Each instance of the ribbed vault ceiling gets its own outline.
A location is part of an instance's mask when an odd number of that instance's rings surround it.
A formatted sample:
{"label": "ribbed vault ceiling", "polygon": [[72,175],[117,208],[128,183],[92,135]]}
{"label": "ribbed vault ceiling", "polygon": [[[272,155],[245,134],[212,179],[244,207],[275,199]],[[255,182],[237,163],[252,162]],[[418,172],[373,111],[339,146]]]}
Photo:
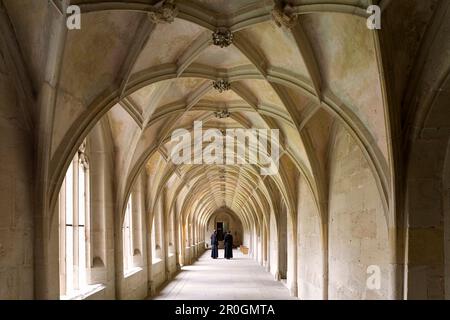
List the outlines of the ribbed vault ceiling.
{"label": "ribbed vault ceiling", "polygon": [[[271,18],[274,1],[234,0],[219,0],[175,1],[179,13],[172,23],[152,23],[146,12],[154,10],[157,1],[143,0],[122,1],[72,0],[70,4],[80,5],[82,12],[82,31],[68,31],[61,77],[61,94],[59,99],[68,105],[56,111],[53,147],[54,181],[61,180],[64,170],[56,168],[62,158],[71,156],[64,150],[72,137],[80,140],[103,114],[109,125],[116,153],[117,188],[122,207],[139,172],[146,169],[151,185],[147,196],[151,208],[166,189],[169,206],[185,218],[205,223],[219,207],[228,207],[238,215],[245,226],[262,222],[272,209],[276,211],[282,198],[288,209],[295,206],[295,181],[301,175],[308,183],[319,206],[326,202],[326,180],[329,150],[336,121],[348,129],[358,142],[372,166],[381,194],[386,195],[388,191],[388,152],[381,85],[377,59],[376,33],[366,28],[366,8],[374,1],[364,0],[305,0],[289,1],[298,19],[292,28],[278,27]],[[280,170],[277,176],[262,176],[257,165],[175,165],[169,160],[171,132],[179,128],[192,130],[193,122],[202,120],[204,128],[259,128],[280,130]],[[222,48],[213,44],[212,35],[220,27],[234,32],[231,46]],[[225,78],[231,85],[230,90],[221,93],[213,88],[213,82]],[[214,112],[230,111],[230,118],[218,119]],[[14,2],[4,1],[10,11],[14,13]],[[38,77],[40,66],[33,66],[34,77]],[[70,120],[66,114],[70,108]]]}

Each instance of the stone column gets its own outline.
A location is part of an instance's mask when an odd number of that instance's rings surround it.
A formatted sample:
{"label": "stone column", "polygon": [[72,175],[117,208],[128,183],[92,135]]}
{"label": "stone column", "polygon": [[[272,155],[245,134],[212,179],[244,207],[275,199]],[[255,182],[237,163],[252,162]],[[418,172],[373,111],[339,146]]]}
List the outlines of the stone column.
{"label": "stone column", "polygon": [[[53,128],[53,120],[61,67],[67,34],[66,17],[49,4],[48,15],[48,24],[47,28],[48,40],[47,50],[48,56],[44,81],[41,85],[38,104],[39,116],[37,130],[37,160],[36,169],[35,216],[34,223],[35,227],[34,240],[34,261],[35,299],[59,299],[59,280],[54,276],[59,274],[58,251],[58,237],[52,236],[58,233],[57,223],[52,223],[51,219],[55,209],[50,207],[50,196],[48,192],[50,173],[49,165],[50,163]],[[63,6],[67,5],[65,0]]]}
{"label": "stone column", "polygon": [[287,222],[288,247],[288,253],[287,280],[288,288],[289,288],[291,296],[296,297],[298,296],[297,273],[297,228],[297,217],[295,212],[288,215]]}

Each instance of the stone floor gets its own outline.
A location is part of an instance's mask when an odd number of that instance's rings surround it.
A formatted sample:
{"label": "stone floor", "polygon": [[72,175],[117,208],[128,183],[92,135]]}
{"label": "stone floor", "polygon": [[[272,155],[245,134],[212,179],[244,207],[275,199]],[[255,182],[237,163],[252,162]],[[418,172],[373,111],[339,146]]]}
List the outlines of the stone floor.
{"label": "stone floor", "polygon": [[160,291],[159,295],[154,298],[156,300],[283,300],[292,299],[287,288],[282,283],[273,280],[273,276],[269,273],[255,261],[245,256],[238,251],[234,251],[234,260],[229,260],[223,259],[223,250],[219,250],[219,259],[213,261],[210,257],[210,251],[207,251],[195,264],[183,267],[181,272],[166,286]]}

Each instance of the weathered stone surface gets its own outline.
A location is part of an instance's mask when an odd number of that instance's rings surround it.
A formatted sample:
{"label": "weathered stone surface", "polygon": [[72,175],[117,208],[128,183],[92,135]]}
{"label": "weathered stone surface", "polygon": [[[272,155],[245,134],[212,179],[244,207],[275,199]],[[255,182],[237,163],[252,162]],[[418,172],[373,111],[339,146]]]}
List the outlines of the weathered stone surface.
{"label": "weathered stone surface", "polygon": [[33,162],[33,143],[25,129],[16,94],[10,77],[0,77],[0,99],[1,103],[0,114],[0,299],[33,299],[33,293],[33,228],[33,174],[32,170]]}
{"label": "weathered stone surface", "polygon": [[[387,299],[391,297],[394,290],[389,282],[391,275],[385,272],[390,256],[387,223],[379,195],[375,187],[375,182],[370,169],[362,164],[366,161],[361,155],[360,149],[355,145],[354,141],[344,129],[340,129],[337,134],[332,157],[335,161],[331,167],[330,206],[329,279],[328,293],[330,299]],[[373,292],[366,287],[366,281],[369,275],[365,272],[370,265],[377,265],[382,271],[382,278],[387,280],[380,289]],[[341,188],[343,184],[347,186],[345,189]]]}

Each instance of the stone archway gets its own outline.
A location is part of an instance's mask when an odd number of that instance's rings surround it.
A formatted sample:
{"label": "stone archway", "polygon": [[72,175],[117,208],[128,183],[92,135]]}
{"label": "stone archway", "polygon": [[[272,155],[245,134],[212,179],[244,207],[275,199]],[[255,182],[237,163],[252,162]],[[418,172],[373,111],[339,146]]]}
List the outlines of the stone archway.
{"label": "stone archway", "polygon": [[[237,215],[231,210],[227,208],[220,208],[213,213],[209,219],[205,229],[205,243],[208,244],[210,243],[210,237],[213,231],[217,230],[217,226],[220,222],[223,227],[223,232],[231,231],[233,236],[233,244],[235,247],[239,247],[243,244],[244,238],[244,231],[242,223]],[[219,240],[219,249],[223,249],[223,240]]]}

